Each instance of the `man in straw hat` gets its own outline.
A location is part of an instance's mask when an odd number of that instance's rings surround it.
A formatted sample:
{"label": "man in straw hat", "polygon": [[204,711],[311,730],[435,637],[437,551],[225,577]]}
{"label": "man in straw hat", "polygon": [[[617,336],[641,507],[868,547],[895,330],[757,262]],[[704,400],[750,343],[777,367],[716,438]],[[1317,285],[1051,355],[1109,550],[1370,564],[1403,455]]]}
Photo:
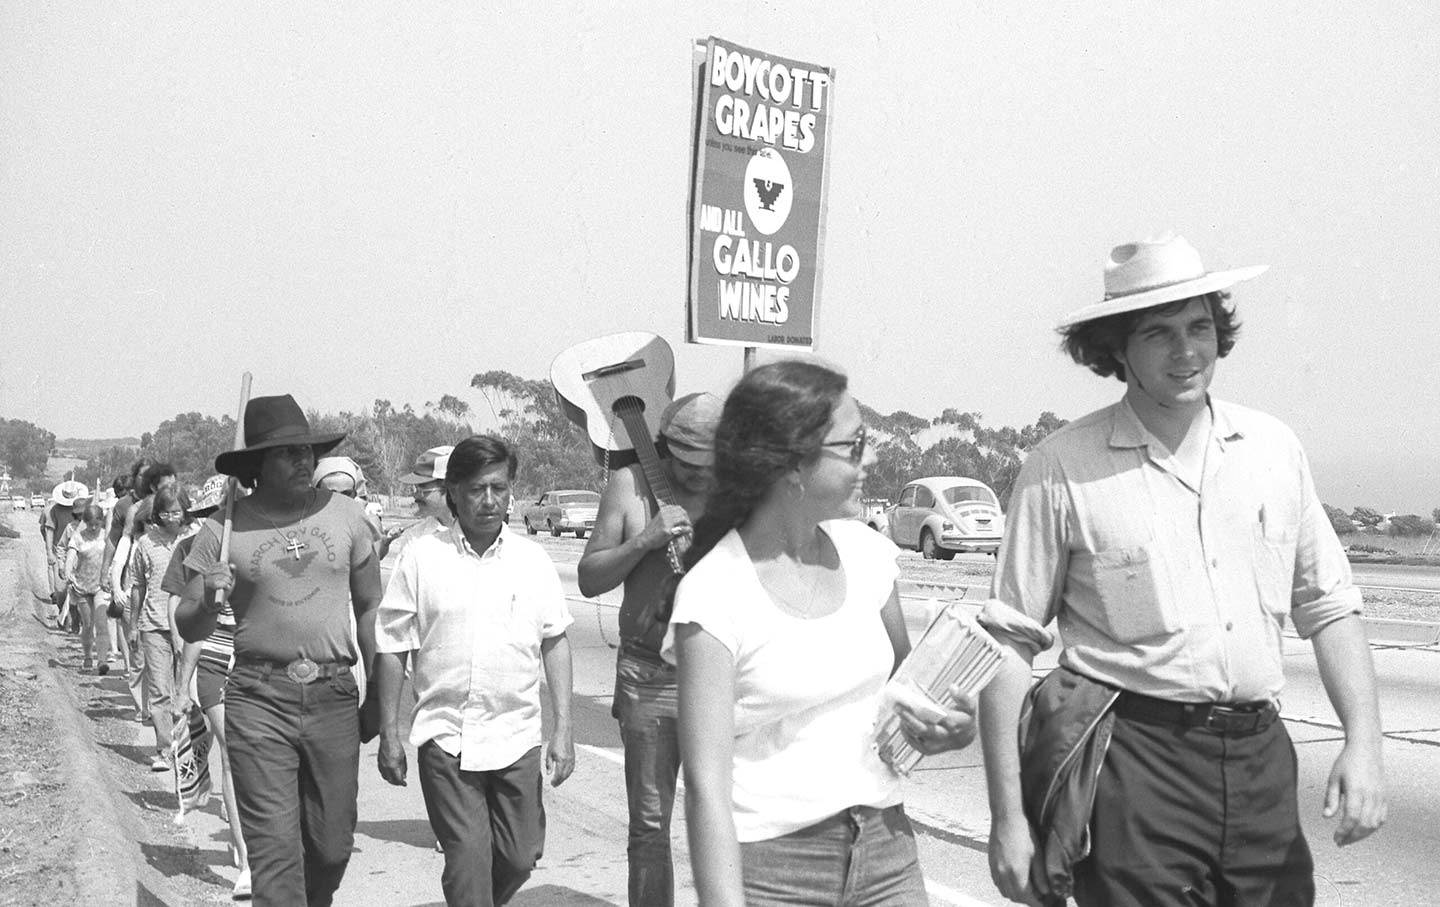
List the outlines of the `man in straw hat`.
{"label": "man in straw hat", "polygon": [[657,450],[666,452],[659,463],[674,500],[660,501],[637,463],[613,474],[604,490],[593,532],[577,568],[580,591],[592,597],[624,584],[619,623],[621,637],[612,712],[619,722],[624,749],[629,821],[627,854],[629,870],[628,896],[631,907],[669,907],[674,901],[670,825],[680,763],[678,728],[678,681],[675,669],[658,655],[666,624],[656,616],[674,571],[666,551],[675,539],[688,540],[694,520],[700,517],[712,480],[715,432],[724,402],[711,393],[694,393],[675,400],[661,413]]}
{"label": "man in straw hat", "polygon": [[356,816],[360,724],[357,679],[352,669],[361,658],[369,668],[374,655],[374,610],[381,594],[372,532],[358,501],[311,485],[316,459],[339,445],[344,433],[315,433],[292,396],[251,398],[243,416],[245,447],[217,456],[216,469],[255,491],[234,504],[227,559],[221,558],[227,521],[209,518],[202,527],[184,564],[195,571],[174,617],[187,643],[208,637],[227,602],[235,614],[234,664],[225,689],[225,730],[243,836],[248,848],[255,904],[330,905],[350,859]]}
{"label": "man in straw hat", "polygon": [[[60,574],[65,555],[61,540],[64,530],[73,523],[79,522],[85,506],[89,504],[89,490],[84,484],[73,480],[66,480],[53,487],[51,500],[39,515],[40,529],[46,552],[51,603],[55,606],[58,615],[65,600],[65,585]],[[59,627],[59,616],[56,620]]]}
{"label": "man in straw hat", "polygon": [[[991,873],[1004,896],[1016,901],[1060,903],[1069,890],[1079,905],[1311,904],[1314,896],[1313,865],[1297,811],[1295,750],[1276,711],[1283,680],[1282,624],[1287,616],[1314,647],[1319,670],[1347,737],[1327,783],[1322,814],[1339,819],[1333,838],[1342,846],[1364,839],[1383,823],[1386,813],[1374,672],[1347,561],[1315,492],[1305,456],[1293,433],[1273,417],[1213,398],[1208,391],[1217,362],[1234,348],[1238,323],[1226,289],[1265,270],[1264,266],[1209,272],[1183,237],[1169,236],[1115,247],[1105,268],[1105,300],[1075,311],[1060,323],[1064,349],[1080,364],[1126,384],[1122,399],[1055,432],[1029,455],[1015,485],[991,594],[1042,624],[1057,620],[1064,647],[1059,667],[1035,689],[1023,757],[1015,734],[1030,678],[1030,651],[1013,645],[1000,674],[982,696],[982,725],[992,814]],[[1070,763],[1097,760],[1054,789],[1055,772],[1031,774],[1068,736],[1082,739]],[[1050,790],[1046,811],[1081,806],[1042,830],[1028,825],[1022,803],[1034,810]],[[1067,841],[1074,863],[1057,858],[1055,841]]]}

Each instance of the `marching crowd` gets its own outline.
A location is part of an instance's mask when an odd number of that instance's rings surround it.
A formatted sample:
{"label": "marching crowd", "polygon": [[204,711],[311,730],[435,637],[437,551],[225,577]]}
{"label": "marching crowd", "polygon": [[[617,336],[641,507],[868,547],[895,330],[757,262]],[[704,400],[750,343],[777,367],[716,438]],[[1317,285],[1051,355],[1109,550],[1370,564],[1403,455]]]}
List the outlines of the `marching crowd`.
{"label": "marching crowd", "polygon": [[[1205,271],[1194,248],[1175,235],[1115,247],[1104,269],[1106,296],[1061,320],[1062,347],[1079,364],[1125,385],[1121,399],[1057,431],[1028,455],[1010,500],[1007,532],[982,621],[1006,650],[1000,673],[976,700],[959,693],[925,714],[897,703],[907,740],[923,754],[983,743],[992,820],[989,861],[994,885],[1013,902],[1053,905],[1309,905],[1315,895],[1312,855],[1300,825],[1294,749],[1278,714],[1284,618],[1313,643],[1322,679],[1346,732],[1323,803],[1341,846],[1378,830],[1386,816],[1374,675],[1348,565],[1316,496],[1302,449],[1281,422],[1209,394],[1216,363],[1233,349],[1240,324],[1228,290],[1265,268]],[[155,771],[167,771],[172,722],[197,702],[218,743],[241,896],[265,905],[330,905],[347,867],[356,823],[360,744],[378,735],[377,771],[389,784],[407,784],[410,753],[444,866],[440,882],[448,905],[502,905],[523,886],[544,849],[544,784],[561,785],[575,768],[569,615],[558,574],[544,549],[506,525],[520,451],[491,435],[424,452],[409,475],[420,520],[402,533],[384,530],[364,505],[364,477],[353,461],[332,455],[344,435],[312,431],[299,405],[286,394],[247,402],[243,445],[216,457],[217,474],[198,489],[179,488],[165,464],[137,462],[108,520],[78,483],[62,483],[42,521],[66,620],[80,634],[85,670],[108,671],[114,642],[137,709],[156,734]],[[795,358],[750,369],[723,398],[701,392],[675,399],[657,419],[658,475],[634,464],[612,472],[576,574],[583,595],[623,588],[614,705],[624,749],[630,905],[674,904],[670,818],[682,770],[694,882],[702,905],[915,905],[928,903],[900,778],[872,745],[883,686],[911,649],[900,605],[895,546],[855,519],[874,449],[843,373]],[[1059,667],[1033,685],[1029,665],[1054,625],[1064,646]],[[379,562],[389,554],[395,567],[383,585]]]}

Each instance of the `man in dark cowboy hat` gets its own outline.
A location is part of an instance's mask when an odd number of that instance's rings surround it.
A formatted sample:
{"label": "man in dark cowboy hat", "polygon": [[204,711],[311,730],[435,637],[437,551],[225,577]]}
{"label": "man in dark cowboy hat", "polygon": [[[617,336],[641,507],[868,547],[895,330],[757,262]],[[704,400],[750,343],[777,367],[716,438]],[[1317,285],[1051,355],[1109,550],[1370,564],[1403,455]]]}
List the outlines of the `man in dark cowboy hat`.
{"label": "man in dark cowboy hat", "polygon": [[[184,564],[199,573],[191,579],[176,613],[176,624],[186,641],[201,640],[213,630],[225,593],[235,618],[235,662],[225,691],[226,727],[237,802],[252,873],[254,903],[258,905],[330,905],[349,861],[356,818],[360,724],[355,664],[361,657],[368,668],[374,656],[374,611],[381,593],[371,528],[359,501],[312,486],[315,459],[336,447],[344,434],[312,432],[299,405],[289,395],[252,398],[244,414],[246,447],[217,456],[216,469],[255,491],[235,504],[227,560],[221,560],[223,524],[215,515],[205,522]],[[351,608],[358,632],[351,636]]]}
{"label": "man in dark cowboy hat", "polygon": [[[1263,266],[1208,273],[1184,238],[1169,236],[1115,247],[1105,270],[1106,298],[1062,320],[1063,347],[1077,362],[1126,384],[1122,399],[1055,432],[1029,455],[1015,484],[992,591],[994,597],[1045,625],[1056,619],[1064,646],[1060,666],[1036,687],[1032,715],[1058,715],[1053,736],[1032,716],[1023,761],[1015,732],[1029,682],[1029,656],[1016,648],[982,696],[981,715],[992,814],[991,873],[1004,896],[1019,901],[1063,902],[1067,882],[1045,889],[1056,863],[1044,859],[1057,835],[1077,832],[1072,894],[1079,905],[1309,905],[1314,899],[1313,865],[1298,815],[1295,751],[1277,712],[1283,678],[1282,624],[1287,617],[1313,645],[1323,682],[1346,733],[1324,796],[1323,815],[1339,818],[1333,839],[1342,846],[1364,839],[1385,820],[1380,727],[1373,668],[1348,563],[1316,495],[1305,455],[1293,433],[1273,417],[1216,399],[1208,391],[1217,362],[1232,350],[1239,326],[1226,289],[1265,270]],[[1092,783],[1093,809],[1066,827],[1031,831],[1021,804],[1056,776],[1033,782],[1031,752],[1090,727],[1098,773],[1075,773],[1075,784]],[[1059,803],[1091,802],[1062,792]]]}

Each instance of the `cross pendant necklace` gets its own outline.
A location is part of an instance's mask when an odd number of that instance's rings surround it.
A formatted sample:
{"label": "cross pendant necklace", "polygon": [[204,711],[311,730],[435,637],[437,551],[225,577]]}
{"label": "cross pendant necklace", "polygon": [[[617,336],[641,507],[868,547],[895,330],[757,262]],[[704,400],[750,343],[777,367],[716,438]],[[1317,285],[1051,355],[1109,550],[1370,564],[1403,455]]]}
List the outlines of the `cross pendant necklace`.
{"label": "cross pendant necklace", "polygon": [[271,517],[256,504],[255,509],[274,529],[285,540],[284,551],[293,555],[294,559],[298,562],[301,558],[300,552],[308,547],[300,537],[305,531],[304,522],[307,517],[313,497],[313,491],[308,494],[299,522],[298,531],[290,531],[288,534],[279,527]]}

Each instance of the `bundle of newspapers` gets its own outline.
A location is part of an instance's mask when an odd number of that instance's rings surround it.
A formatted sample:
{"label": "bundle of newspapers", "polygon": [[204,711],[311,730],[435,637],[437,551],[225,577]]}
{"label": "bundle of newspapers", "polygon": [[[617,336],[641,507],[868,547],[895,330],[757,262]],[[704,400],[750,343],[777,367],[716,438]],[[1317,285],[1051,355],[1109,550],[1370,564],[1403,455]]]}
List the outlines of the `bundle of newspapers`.
{"label": "bundle of newspapers", "polygon": [[932,722],[940,720],[954,703],[953,688],[966,695],[976,695],[995,676],[1001,662],[1002,648],[969,613],[954,605],[945,605],[939,612],[883,690],[881,712],[876,724],[876,748],[881,758],[899,774],[907,776],[923,756],[904,737],[901,720],[894,710],[895,703],[904,703],[921,718]]}

